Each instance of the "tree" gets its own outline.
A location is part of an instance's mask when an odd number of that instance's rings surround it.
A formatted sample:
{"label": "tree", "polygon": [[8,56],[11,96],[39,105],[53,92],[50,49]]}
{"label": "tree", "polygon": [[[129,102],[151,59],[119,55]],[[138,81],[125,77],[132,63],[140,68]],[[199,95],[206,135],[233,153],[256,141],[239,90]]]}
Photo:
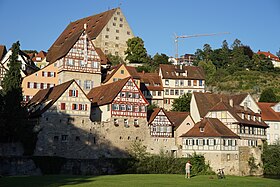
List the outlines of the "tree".
{"label": "tree", "polygon": [[131,63],[147,63],[149,60],[146,48],[144,46],[144,41],[139,37],[136,37],[128,39],[127,44],[127,49],[125,52],[126,56],[125,60],[127,60]]}
{"label": "tree", "polygon": [[107,55],[108,58],[110,62],[113,66],[120,64],[124,64],[125,63],[123,59],[119,56],[117,55],[112,55],[111,53]]}
{"label": "tree", "polygon": [[277,98],[272,88],[268,88],[264,90],[263,90],[260,97],[259,102],[268,102],[270,103],[277,102]]}
{"label": "tree", "polygon": [[20,45],[18,41],[12,45],[12,55],[11,55],[9,60],[8,69],[5,76],[3,80],[4,103],[4,112],[5,118],[6,124],[5,122],[5,127],[7,134],[7,141],[18,141],[19,136],[21,135],[20,130],[20,128],[23,122],[24,115],[24,111],[21,105],[23,97],[22,93],[21,82],[21,78],[20,69],[21,65],[19,61],[18,60],[19,49]]}
{"label": "tree", "polygon": [[279,59],[280,57],[280,47],[278,52],[276,52],[276,54],[278,57]]}
{"label": "tree", "polygon": [[198,64],[198,66],[203,68],[206,75],[206,79],[207,83],[211,83],[213,80],[216,72],[216,68],[214,64],[213,65],[212,61],[200,61]]}
{"label": "tree", "polygon": [[175,98],[173,103],[172,106],[172,111],[188,112],[190,111],[190,110],[191,94],[189,93],[182,95],[178,98],[176,100]]}

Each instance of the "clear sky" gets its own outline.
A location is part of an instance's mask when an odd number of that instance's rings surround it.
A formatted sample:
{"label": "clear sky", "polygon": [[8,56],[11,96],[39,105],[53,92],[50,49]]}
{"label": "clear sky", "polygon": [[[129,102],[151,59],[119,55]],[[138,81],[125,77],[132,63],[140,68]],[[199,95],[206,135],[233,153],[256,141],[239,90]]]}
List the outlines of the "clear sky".
{"label": "clear sky", "polygon": [[223,40],[227,40],[230,46],[237,37],[245,45],[249,45],[255,53],[257,50],[269,51],[275,54],[280,49],[280,0],[43,0],[0,0],[0,45],[5,45],[10,48],[13,42],[19,40],[21,44],[21,49],[34,49],[38,51],[43,50],[47,51],[53,43],[70,22],[85,17],[99,13],[118,6],[121,2],[121,8],[129,23],[135,36],[139,36],[144,40],[148,53],[153,56],[156,53],[164,53],[170,56],[175,56],[175,51],[174,34],[183,35],[203,34],[225,32],[230,32],[230,34],[195,38],[179,39],[179,55],[187,53],[194,53],[198,48],[202,49],[205,43],[210,44],[214,49],[220,47]]}

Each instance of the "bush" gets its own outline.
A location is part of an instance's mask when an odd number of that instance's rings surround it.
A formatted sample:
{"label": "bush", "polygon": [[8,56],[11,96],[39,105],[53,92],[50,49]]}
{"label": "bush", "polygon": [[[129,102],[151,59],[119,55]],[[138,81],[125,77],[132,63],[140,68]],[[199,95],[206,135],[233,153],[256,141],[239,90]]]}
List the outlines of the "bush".
{"label": "bush", "polygon": [[267,175],[273,175],[280,176],[280,146],[279,142],[277,142],[273,145],[264,145],[264,150],[262,155],[264,174]]}

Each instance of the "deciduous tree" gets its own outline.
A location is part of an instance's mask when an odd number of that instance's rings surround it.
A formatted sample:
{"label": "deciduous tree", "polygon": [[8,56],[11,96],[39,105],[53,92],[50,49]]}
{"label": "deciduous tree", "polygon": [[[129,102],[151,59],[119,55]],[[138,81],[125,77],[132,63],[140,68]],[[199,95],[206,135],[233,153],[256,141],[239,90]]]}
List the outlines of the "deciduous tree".
{"label": "deciduous tree", "polygon": [[191,94],[189,93],[182,95],[178,98],[176,99],[174,99],[172,106],[172,111],[188,112],[190,111],[190,110]]}
{"label": "deciduous tree", "polygon": [[147,63],[149,59],[148,56],[146,48],[144,46],[144,41],[139,37],[133,37],[135,38],[128,39],[127,44],[127,50],[125,52],[126,56],[125,60],[127,60],[131,63]]}
{"label": "deciduous tree", "polygon": [[263,90],[260,97],[259,102],[270,102],[268,103],[273,102],[271,103],[276,102],[277,102],[277,98],[272,88],[268,88],[268,89]]}

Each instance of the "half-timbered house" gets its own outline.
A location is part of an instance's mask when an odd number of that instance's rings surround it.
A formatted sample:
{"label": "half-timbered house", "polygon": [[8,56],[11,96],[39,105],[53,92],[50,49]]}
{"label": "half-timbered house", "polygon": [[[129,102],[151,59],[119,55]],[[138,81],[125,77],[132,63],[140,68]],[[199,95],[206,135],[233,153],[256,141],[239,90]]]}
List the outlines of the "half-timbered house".
{"label": "half-timbered house", "polygon": [[174,156],[181,156],[182,146],[182,139],[180,136],[186,132],[193,127],[194,123],[191,117],[188,112],[184,112],[166,111],[162,108],[156,108],[149,117],[148,127],[149,126],[150,141],[147,147],[149,152],[155,153],[159,153],[160,151],[164,151],[173,155]]}

